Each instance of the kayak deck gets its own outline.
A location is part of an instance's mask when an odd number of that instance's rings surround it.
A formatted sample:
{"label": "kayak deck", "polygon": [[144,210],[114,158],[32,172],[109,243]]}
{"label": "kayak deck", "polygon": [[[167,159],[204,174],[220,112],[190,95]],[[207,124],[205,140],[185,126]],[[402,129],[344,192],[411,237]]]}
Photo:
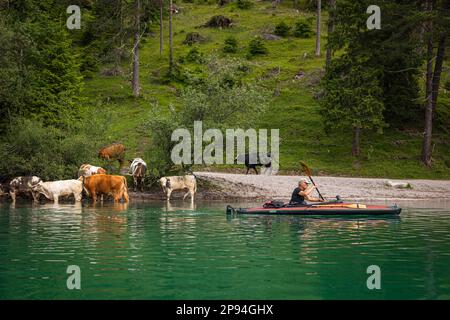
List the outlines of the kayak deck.
{"label": "kayak deck", "polygon": [[375,205],[364,205],[358,204],[340,203],[342,204],[330,205],[320,205],[291,206],[287,206],[276,208],[259,207],[249,208],[240,208],[236,209],[230,206],[227,206],[227,214],[275,214],[280,215],[284,214],[295,215],[399,215],[402,209],[396,205],[391,206]]}

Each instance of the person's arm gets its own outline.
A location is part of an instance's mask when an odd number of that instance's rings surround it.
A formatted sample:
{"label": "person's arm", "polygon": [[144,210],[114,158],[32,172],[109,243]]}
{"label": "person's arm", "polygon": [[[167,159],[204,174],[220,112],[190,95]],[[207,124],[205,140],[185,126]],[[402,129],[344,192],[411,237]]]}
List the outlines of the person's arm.
{"label": "person's arm", "polygon": [[323,202],[324,200],[317,198],[311,197],[310,194],[313,190],[317,188],[318,187],[313,185],[309,187],[305,190],[298,193],[305,198],[305,200],[312,202]]}
{"label": "person's arm", "polygon": [[313,185],[312,185],[305,190],[303,191],[298,192],[300,193],[298,194],[304,197],[308,197],[312,191],[317,187]]}
{"label": "person's arm", "polygon": [[318,198],[315,198],[308,196],[303,197],[305,198],[305,200],[312,202],[323,202],[323,200]]}

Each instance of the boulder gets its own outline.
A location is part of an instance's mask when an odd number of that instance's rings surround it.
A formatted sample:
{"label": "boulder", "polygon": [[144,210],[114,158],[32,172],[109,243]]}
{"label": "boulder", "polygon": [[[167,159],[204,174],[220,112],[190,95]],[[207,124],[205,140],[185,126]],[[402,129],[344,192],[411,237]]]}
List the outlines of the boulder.
{"label": "boulder", "polygon": [[412,189],[412,188],[411,184],[407,182],[403,182],[399,181],[396,182],[388,180],[386,182],[385,180],[385,185],[389,187],[397,188],[402,189]]}

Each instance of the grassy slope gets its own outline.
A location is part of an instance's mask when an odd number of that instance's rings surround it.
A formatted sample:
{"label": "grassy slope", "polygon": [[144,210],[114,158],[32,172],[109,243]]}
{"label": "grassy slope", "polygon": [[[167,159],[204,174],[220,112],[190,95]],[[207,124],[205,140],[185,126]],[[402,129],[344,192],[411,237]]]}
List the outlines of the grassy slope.
{"label": "grassy slope", "polygon": [[[255,123],[259,128],[279,128],[281,140],[280,151],[281,168],[285,171],[298,170],[298,160],[303,159],[312,167],[317,169],[316,173],[337,175],[386,177],[397,178],[403,177],[416,178],[450,178],[450,147],[446,141],[437,144],[434,151],[435,162],[432,169],[424,168],[419,161],[421,142],[420,132],[404,133],[393,128],[385,130],[383,135],[365,132],[363,136],[361,157],[357,160],[351,157],[351,134],[338,133],[327,137],[324,133],[317,102],[313,97],[314,88],[311,84],[324,64],[324,53],[321,58],[314,58],[315,38],[308,39],[288,38],[277,41],[265,41],[270,54],[249,61],[252,66],[251,78],[255,79],[272,90],[278,88],[281,94],[273,99],[266,114],[256,116]],[[161,108],[166,108],[170,104],[177,104],[176,92],[178,84],[164,84],[161,79],[167,70],[168,62],[167,26],[165,26],[165,49],[163,55],[159,55],[159,37],[148,38],[142,45],[140,52],[141,58],[141,74],[142,98],[136,99],[132,98],[128,77],[105,77],[99,76],[86,82],[86,92],[91,101],[100,101],[104,103],[100,112],[113,115],[113,128],[108,137],[101,137],[107,142],[119,140],[127,144],[130,158],[134,156],[142,156],[152,133],[139,131],[139,126],[146,118],[149,110],[157,105]],[[292,26],[301,17],[308,17],[307,13],[297,12],[288,7],[281,6],[273,11],[270,3],[259,3],[251,10],[240,10],[230,6],[222,8],[209,5],[196,5],[181,3],[182,12],[174,17],[174,50],[176,59],[186,55],[191,48],[182,44],[187,32],[196,31],[207,37],[208,41],[197,46],[201,53],[221,55],[221,48],[226,37],[232,35],[238,39],[241,51],[233,56],[244,57],[249,39],[264,32],[272,32],[275,25],[282,20]],[[222,14],[232,18],[235,24],[232,29],[218,30],[197,27],[216,14]],[[294,80],[295,74],[300,70],[306,72],[306,76],[300,80]],[[269,75],[269,71],[275,68],[281,68],[278,75]],[[187,66],[193,73],[198,66],[191,64]],[[323,53],[326,37],[324,33],[322,41]]]}

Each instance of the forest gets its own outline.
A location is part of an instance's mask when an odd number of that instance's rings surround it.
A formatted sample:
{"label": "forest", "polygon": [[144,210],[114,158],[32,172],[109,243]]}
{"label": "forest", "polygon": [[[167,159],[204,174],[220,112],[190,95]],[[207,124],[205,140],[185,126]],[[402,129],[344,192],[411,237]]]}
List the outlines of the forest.
{"label": "forest", "polygon": [[[102,146],[118,141],[126,145],[128,158],[141,157],[147,161],[151,177],[156,178],[171,172],[180,172],[187,168],[174,166],[170,161],[171,133],[176,128],[193,129],[194,120],[202,120],[204,128],[280,128],[280,173],[299,173],[298,160],[306,160],[318,175],[450,179],[450,66],[449,61],[450,1],[446,0],[302,0],[251,1],[242,0],[0,0],[0,180],[6,180],[19,175],[37,175],[44,179],[65,179],[74,177],[82,163],[103,164],[96,156]],[[374,3],[380,8],[380,28],[369,29],[367,8]],[[80,7],[80,29],[69,29],[66,24],[72,13],[66,10],[71,4]],[[232,171],[240,168],[232,165],[214,165],[214,171]]]}

